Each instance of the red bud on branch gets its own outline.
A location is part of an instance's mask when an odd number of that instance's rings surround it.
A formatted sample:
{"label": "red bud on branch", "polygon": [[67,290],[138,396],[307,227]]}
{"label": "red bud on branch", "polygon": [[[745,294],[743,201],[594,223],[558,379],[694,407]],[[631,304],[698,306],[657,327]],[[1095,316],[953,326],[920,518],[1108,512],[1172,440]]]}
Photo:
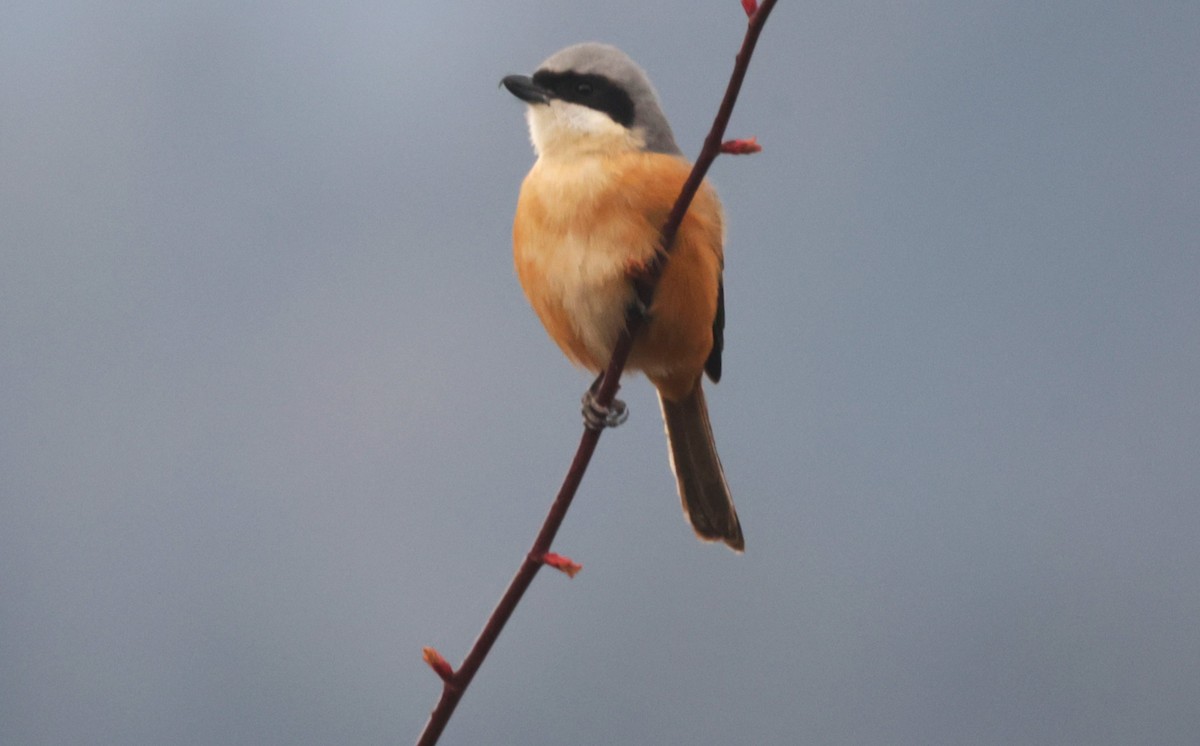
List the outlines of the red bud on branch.
{"label": "red bud on branch", "polygon": [[741,155],[757,153],[762,151],[762,147],[757,142],[756,137],[752,137],[748,139],[738,139],[725,141],[721,144],[720,151],[727,154]]}
{"label": "red bud on branch", "polygon": [[436,649],[427,646],[422,649],[424,660],[443,681],[448,682],[452,679],[454,673],[453,669],[450,665],[441,655]]}
{"label": "red bud on branch", "polygon": [[742,6],[748,17],[752,17],[757,12],[758,6],[757,0],[741,0]]}
{"label": "red bud on branch", "polygon": [[573,578],[582,569],[582,565],[576,563],[569,558],[555,553],[545,553],[541,561],[546,565],[565,573],[569,578]]}

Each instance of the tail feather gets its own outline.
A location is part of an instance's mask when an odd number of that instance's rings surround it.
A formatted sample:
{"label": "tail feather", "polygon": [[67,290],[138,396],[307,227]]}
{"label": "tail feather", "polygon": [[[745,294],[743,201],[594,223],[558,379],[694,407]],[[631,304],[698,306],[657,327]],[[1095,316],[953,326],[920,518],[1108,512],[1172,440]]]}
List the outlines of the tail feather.
{"label": "tail feather", "polygon": [[671,401],[659,395],[667,436],[672,467],[676,478],[684,512],[697,535],[704,540],[721,540],[737,552],[744,550],[744,540],[738,518],[716,449],[701,385],[698,381],[692,392],[683,400]]}

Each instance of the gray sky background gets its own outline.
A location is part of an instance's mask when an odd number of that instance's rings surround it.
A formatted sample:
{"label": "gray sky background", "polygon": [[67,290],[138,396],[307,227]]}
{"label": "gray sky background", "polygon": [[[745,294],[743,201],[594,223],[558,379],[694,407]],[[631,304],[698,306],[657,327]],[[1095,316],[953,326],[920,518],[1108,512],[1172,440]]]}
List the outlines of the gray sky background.
{"label": "gray sky background", "polygon": [[[445,744],[1194,744],[1200,721],[1200,14],[1195,2],[783,2],[762,40],[729,135],[758,136],[765,154],[719,160],[711,175],[728,210],[726,379],[709,394],[717,437],[746,531],[745,556],[696,542],[681,517],[651,388],[638,378],[624,388],[633,419],[607,435],[555,547],[585,564],[581,576],[540,575],[449,725]],[[737,0],[585,3],[468,2],[16,3],[0,26],[0,736],[3,744],[371,744],[413,742],[440,690],[419,655],[430,644],[458,663],[532,540],[579,437],[578,398],[589,378],[565,364],[526,305],[511,269],[510,222],[520,180],[532,161],[520,104],[496,85],[571,42],[615,42],[651,72],[685,152],[696,153],[724,86],[745,23]]]}

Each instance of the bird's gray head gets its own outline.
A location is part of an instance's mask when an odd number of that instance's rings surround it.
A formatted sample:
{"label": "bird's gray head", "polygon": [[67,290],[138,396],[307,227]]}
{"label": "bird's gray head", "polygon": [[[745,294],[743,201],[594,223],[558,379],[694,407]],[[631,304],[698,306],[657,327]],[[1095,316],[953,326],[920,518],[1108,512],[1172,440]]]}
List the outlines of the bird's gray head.
{"label": "bird's gray head", "polygon": [[542,63],[532,77],[509,75],[501,83],[512,93],[530,105],[527,116],[534,146],[540,156],[586,152],[609,152],[628,149],[674,154],[681,154],[655,92],[646,74],[634,61],[616,47],[598,43],[582,43],[560,50]]}

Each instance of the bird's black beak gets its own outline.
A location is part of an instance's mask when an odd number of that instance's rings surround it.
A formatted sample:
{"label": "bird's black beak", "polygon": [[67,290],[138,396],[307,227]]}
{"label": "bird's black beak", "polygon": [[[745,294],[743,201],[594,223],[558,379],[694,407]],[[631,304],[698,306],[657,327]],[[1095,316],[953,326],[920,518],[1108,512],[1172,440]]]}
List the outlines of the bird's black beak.
{"label": "bird's black beak", "polygon": [[516,97],[530,104],[548,104],[551,98],[551,92],[535,83],[530,77],[519,75],[509,75],[502,79],[501,84]]}

